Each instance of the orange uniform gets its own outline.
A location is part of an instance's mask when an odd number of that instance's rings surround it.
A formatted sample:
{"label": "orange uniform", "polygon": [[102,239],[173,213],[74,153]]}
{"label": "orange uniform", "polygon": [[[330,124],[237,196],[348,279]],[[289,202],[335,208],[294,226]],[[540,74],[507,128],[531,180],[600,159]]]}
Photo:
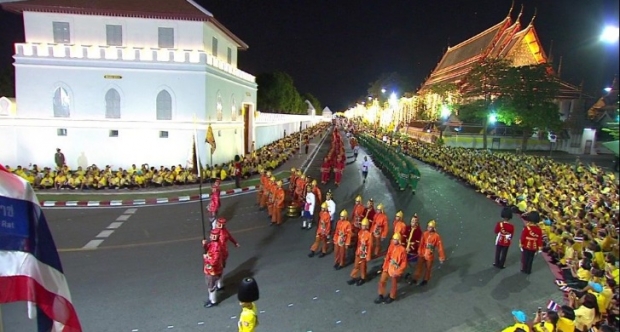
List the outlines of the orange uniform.
{"label": "orange uniform", "polygon": [[[397,293],[398,281],[403,274],[407,266],[407,255],[405,247],[400,244],[402,239],[401,238],[400,233],[395,233],[389,247],[383,263],[382,271],[379,283],[379,297],[374,303],[378,303],[384,302],[389,303],[396,299]],[[386,285],[388,279],[390,279],[391,285],[388,299],[384,297]]]}
{"label": "orange uniform", "polygon": [[267,202],[269,190],[269,185],[270,181],[268,176],[262,174],[260,180],[261,184],[261,188],[260,192],[261,192],[260,204],[260,208],[263,209],[267,206]]}
{"label": "orange uniform", "polygon": [[320,247],[321,251],[320,257],[324,257],[327,252],[328,247],[327,244],[331,229],[331,217],[328,211],[321,211],[319,214],[319,219],[315,241],[310,249],[311,251],[310,257],[314,256],[314,254]]}
{"label": "orange uniform", "polygon": [[361,221],[364,217],[364,213],[365,207],[360,203],[356,203],[353,209],[352,229],[353,235],[353,236],[357,236],[358,231],[361,227]]}
{"label": "orange uniform", "polygon": [[257,203],[260,207],[262,201],[263,191],[264,179],[266,176],[263,171],[262,173],[261,171],[259,184],[256,189],[257,189]]}
{"label": "orange uniform", "polygon": [[401,243],[402,245],[406,245],[407,240],[408,236],[407,230],[407,226],[402,219],[398,219],[393,221],[394,229],[393,231],[395,235],[397,233],[401,235]]}
{"label": "orange uniform", "polygon": [[359,284],[365,282],[367,271],[367,263],[371,260],[372,254],[372,245],[373,247],[372,235],[369,230],[361,229],[358,233],[358,237],[357,246],[355,254],[355,259],[353,269],[350,276],[352,278],[349,283],[352,284],[356,282]]}
{"label": "orange uniform", "polygon": [[292,197],[293,195],[294,197],[296,182],[298,177],[296,173],[295,172],[291,172],[291,174],[289,178],[289,191]]}
{"label": "orange uniform", "polygon": [[347,249],[350,246],[352,237],[352,226],[349,220],[341,218],[337,223],[334,236],[334,242],[335,268],[339,269],[345,266],[346,253]]}
{"label": "orange uniform", "polygon": [[439,258],[442,263],[445,259],[445,253],[440,235],[433,230],[428,230],[423,233],[419,248],[418,249],[418,260],[414,277],[414,281],[419,279],[423,269],[425,269],[424,284],[430,279],[432,269],[435,255],[435,251],[439,254]]}
{"label": "orange uniform", "polygon": [[276,185],[272,177],[272,179],[269,183],[268,188],[268,197],[267,202],[268,214],[270,218],[273,214],[273,210],[275,199],[275,194],[277,187]]}
{"label": "orange uniform", "polygon": [[387,237],[388,233],[388,220],[387,215],[383,212],[379,212],[375,214],[371,228],[371,232],[373,236],[373,243],[374,255],[377,256],[381,253],[381,241]]}
{"label": "orange uniform", "polygon": [[306,182],[301,176],[297,178],[295,186],[295,198],[297,198],[297,200],[305,200],[304,190],[306,186]]}
{"label": "orange uniform", "polygon": [[276,186],[274,198],[274,203],[272,209],[273,214],[272,215],[272,222],[279,226],[282,222],[282,211],[285,205],[285,192],[282,187],[281,181],[279,181],[279,186]]}

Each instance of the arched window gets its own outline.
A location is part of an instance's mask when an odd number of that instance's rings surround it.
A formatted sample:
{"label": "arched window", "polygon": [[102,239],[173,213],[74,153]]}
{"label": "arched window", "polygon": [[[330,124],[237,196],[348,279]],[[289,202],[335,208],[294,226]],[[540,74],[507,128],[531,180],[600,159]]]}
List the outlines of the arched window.
{"label": "arched window", "polygon": [[121,114],[120,95],[117,90],[113,89],[109,89],[105,96],[105,100],[106,110],[105,117],[108,119],[121,119]]}
{"label": "arched window", "polygon": [[238,113],[235,99],[233,94],[232,98],[231,105],[231,117],[232,121],[236,121],[237,119],[237,115]]}
{"label": "arched window", "polygon": [[156,100],[156,112],[157,120],[172,120],[172,98],[169,92],[165,90],[158,93]]}
{"label": "arched window", "polygon": [[223,112],[222,114],[223,107],[221,95],[218,92],[217,96],[216,111],[216,117],[217,121],[222,121],[223,119]]}
{"label": "arched window", "polygon": [[65,89],[60,87],[55,90],[53,101],[53,107],[54,117],[70,117],[70,99],[69,95]]}

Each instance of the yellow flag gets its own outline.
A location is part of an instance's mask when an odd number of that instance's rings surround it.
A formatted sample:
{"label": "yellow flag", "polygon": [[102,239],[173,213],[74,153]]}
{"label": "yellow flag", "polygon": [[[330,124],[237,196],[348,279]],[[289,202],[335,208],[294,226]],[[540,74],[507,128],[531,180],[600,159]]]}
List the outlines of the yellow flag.
{"label": "yellow flag", "polygon": [[216,149],[216,144],[213,132],[211,125],[209,125],[207,129],[207,133],[206,135],[205,142],[210,144],[211,148],[211,154],[213,154]]}

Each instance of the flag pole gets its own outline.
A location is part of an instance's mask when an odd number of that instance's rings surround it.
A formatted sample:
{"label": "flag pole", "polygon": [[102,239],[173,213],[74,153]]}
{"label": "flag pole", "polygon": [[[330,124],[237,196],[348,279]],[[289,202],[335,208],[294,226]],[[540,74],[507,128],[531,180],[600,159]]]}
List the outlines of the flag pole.
{"label": "flag pole", "polygon": [[198,170],[199,180],[199,199],[200,203],[201,221],[203,237],[206,241],[206,233],[204,219],[204,208],[203,199],[202,184],[203,180],[202,171],[202,165],[200,161],[199,153],[198,149],[197,123],[196,115],[194,115],[194,143],[196,147],[196,158]]}

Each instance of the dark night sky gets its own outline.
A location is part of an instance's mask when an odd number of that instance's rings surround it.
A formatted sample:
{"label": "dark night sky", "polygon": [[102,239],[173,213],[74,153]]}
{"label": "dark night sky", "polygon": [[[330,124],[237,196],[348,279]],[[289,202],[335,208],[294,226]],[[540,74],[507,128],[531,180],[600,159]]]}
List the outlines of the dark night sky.
{"label": "dark night sky", "polygon": [[[341,110],[365,94],[370,82],[375,81],[381,73],[396,72],[408,78],[418,87],[434,68],[448,45],[454,45],[499,22],[506,16],[511,4],[511,0],[389,0],[385,1],[321,0],[266,0],[262,1],[242,0],[197,0],[221,22],[250,46],[249,50],[239,53],[239,68],[254,75],[279,70],[286,72],[292,76],[299,91],[312,93],[325,105],[334,110]],[[516,0],[514,17],[522,4],[526,5],[521,23],[527,25],[537,7],[536,28],[547,53],[553,40],[552,53],[556,61],[563,55],[562,78],[577,85],[583,80],[587,90],[598,95],[618,72],[618,44],[606,45],[599,42],[598,37],[605,24],[618,25],[618,0]],[[20,16],[0,11],[0,66],[11,64],[14,42],[23,40],[23,26]]]}

